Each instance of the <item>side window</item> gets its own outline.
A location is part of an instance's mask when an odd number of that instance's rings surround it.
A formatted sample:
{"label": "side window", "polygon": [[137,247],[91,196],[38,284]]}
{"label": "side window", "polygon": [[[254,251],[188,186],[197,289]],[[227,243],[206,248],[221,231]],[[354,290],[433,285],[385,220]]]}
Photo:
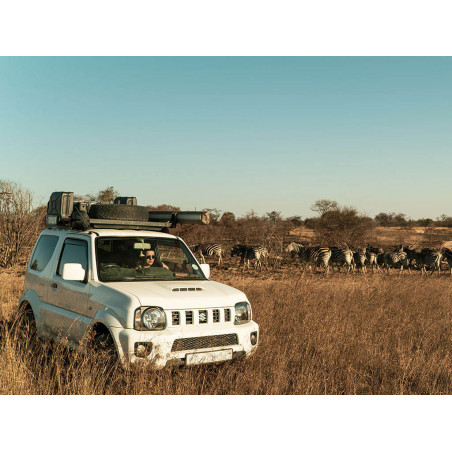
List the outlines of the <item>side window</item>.
{"label": "side window", "polygon": [[42,235],[39,241],[31,259],[30,260],[30,269],[38,271],[43,271],[49,262],[52,256],[59,239],[59,236]]}
{"label": "side window", "polygon": [[88,249],[87,242],[83,240],[71,239],[66,239],[63,248],[60,258],[60,260],[57,271],[57,275],[61,276],[64,264],[69,263],[80,263],[85,271],[87,270],[88,266]]}

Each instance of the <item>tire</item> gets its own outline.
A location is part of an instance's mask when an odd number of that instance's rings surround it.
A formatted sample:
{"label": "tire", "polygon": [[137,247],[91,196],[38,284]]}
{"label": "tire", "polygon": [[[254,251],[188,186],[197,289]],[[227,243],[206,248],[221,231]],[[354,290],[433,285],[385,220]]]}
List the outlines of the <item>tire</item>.
{"label": "tire", "polygon": [[105,360],[106,366],[110,367],[115,365],[118,361],[118,355],[114,341],[112,337],[109,332],[105,331],[100,331],[94,335],[94,336],[91,340],[91,345],[90,350],[98,357],[103,360]]}
{"label": "tire", "polygon": [[149,217],[149,210],[144,206],[136,206],[121,204],[92,204],[89,210],[89,217],[91,218],[113,220],[125,220],[148,221]]}
{"label": "tire", "polygon": [[37,333],[36,321],[33,312],[32,308],[28,306],[20,309],[18,322],[16,326],[17,337],[20,342],[26,347],[30,347],[34,345],[37,341],[38,336]]}

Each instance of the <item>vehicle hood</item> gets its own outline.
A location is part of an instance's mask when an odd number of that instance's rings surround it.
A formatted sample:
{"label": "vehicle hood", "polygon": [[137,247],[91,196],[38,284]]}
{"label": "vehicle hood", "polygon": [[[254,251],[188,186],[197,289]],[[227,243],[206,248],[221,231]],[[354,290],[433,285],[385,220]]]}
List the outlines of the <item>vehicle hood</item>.
{"label": "vehicle hood", "polygon": [[244,293],[232,287],[213,281],[205,280],[203,281],[145,281],[119,282],[107,283],[110,287],[119,291],[128,293],[138,298],[142,306],[158,306],[165,309],[210,308],[230,307],[241,301],[248,301]]}

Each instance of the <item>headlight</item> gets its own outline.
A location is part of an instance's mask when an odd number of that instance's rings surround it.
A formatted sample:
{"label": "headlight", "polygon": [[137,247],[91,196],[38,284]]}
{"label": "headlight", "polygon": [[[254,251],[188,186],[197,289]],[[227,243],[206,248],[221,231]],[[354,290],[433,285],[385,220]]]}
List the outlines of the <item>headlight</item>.
{"label": "headlight", "polygon": [[249,303],[247,302],[240,302],[235,305],[235,315],[234,324],[241,324],[246,323],[251,320],[251,307]]}
{"label": "headlight", "polygon": [[135,311],[135,329],[140,330],[162,330],[166,328],[166,315],[162,308],[156,307],[151,307],[149,308],[140,308]]}

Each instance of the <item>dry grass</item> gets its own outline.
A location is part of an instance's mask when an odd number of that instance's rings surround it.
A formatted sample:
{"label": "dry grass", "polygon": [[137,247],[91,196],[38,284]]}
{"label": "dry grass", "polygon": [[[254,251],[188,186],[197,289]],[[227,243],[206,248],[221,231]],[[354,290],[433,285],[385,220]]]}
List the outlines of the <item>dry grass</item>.
{"label": "dry grass", "polygon": [[[245,273],[213,270],[213,278],[234,286],[244,291],[252,302],[254,317],[260,326],[260,346],[256,354],[248,360],[225,364],[155,371],[147,368],[115,369],[107,372],[102,361],[90,357],[67,352],[64,347],[45,344],[38,350],[30,351],[19,346],[11,330],[6,327],[0,340],[0,393],[7,394],[451,394],[451,307],[452,279],[448,277],[436,278],[422,278],[418,275],[357,275],[335,274],[326,278],[319,275],[301,275],[298,270],[287,268],[267,275],[251,271]],[[13,320],[23,285],[23,276],[17,272],[2,272],[0,276],[0,317],[4,322]]]}

